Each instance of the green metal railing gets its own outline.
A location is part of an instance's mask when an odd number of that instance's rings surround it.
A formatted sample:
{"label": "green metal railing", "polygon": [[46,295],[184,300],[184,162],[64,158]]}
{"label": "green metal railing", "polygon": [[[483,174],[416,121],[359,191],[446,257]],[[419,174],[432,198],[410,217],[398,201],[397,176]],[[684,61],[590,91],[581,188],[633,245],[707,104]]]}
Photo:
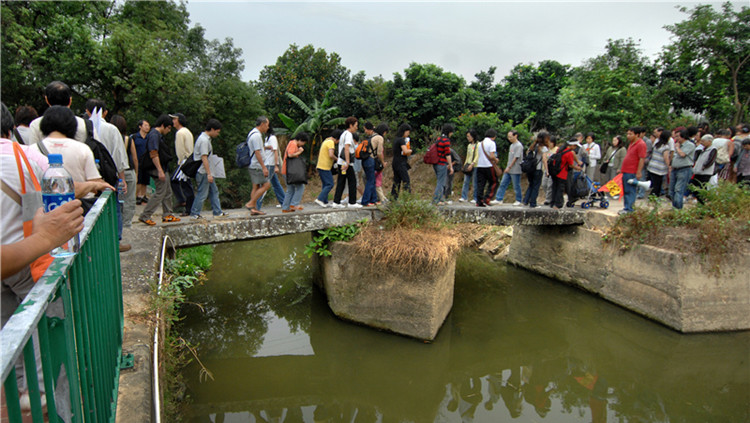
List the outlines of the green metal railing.
{"label": "green metal railing", "polygon": [[[49,422],[67,421],[78,422],[115,422],[120,367],[123,362],[122,349],[123,321],[122,286],[117,230],[116,194],[105,191],[87,214],[81,234],[81,251],[74,256],[56,259],[42,278],[38,281],[0,333],[2,377],[4,390],[4,400],[10,422],[21,422],[23,417],[15,368],[19,356],[23,359],[33,422],[42,422],[46,418],[42,401],[46,400],[46,413]],[[40,389],[36,360],[40,358],[44,389]]]}

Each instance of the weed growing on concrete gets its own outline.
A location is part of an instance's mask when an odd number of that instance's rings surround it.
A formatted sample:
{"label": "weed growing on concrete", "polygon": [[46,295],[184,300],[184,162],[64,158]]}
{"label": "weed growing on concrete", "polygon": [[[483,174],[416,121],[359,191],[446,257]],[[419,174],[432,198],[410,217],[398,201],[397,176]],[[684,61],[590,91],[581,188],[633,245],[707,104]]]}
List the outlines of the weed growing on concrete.
{"label": "weed growing on concrete", "polygon": [[384,214],[384,224],[387,229],[403,228],[404,229],[440,229],[446,226],[447,222],[434,205],[427,201],[421,200],[412,194],[405,192],[396,200],[389,202],[385,208],[381,209]]}
{"label": "weed growing on concrete", "polygon": [[367,218],[354,223],[336,227],[327,228],[316,232],[312,242],[306,245],[304,253],[311,257],[315,254],[322,256],[330,256],[329,244],[332,242],[343,241],[348,241],[354,238],[360,232],[362,227],[368,223]]}
{"label": "weed growing on concrete", "polygon": [[646,244],[679,251],[689,254],[697,254],[705,259],[712,273],[719,274],[727,258],[740,250],[747,248],[747,238],[750,233],[750,189],[739,185],[720,181],[719,186],[711,189],[692,188],[695,193],[704,199],[704,203],[678,210],[668,209],[662,210],[660,200],[652,196],[649,200],[649,206],[619,217],[616,223],[604,237],[605,241],[615,243],[622,250],[628,250],[639,244]]}

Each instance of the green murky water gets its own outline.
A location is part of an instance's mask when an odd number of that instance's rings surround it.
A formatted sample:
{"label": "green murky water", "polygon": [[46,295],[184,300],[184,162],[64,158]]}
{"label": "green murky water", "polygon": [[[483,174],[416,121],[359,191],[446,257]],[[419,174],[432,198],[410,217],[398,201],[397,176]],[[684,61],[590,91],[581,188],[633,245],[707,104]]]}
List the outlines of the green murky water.
{"label": "green murky water", "polygon": [[306,234],[216,246],[213,266],[205,285],[193,289],[189,299],[203,306],[186,305],[180,334],[198,347],[202,362],[212,373],[215,380],[205,380],[195,362],[184,370],[192,403],[186,408],[186,422],[578,422],[750,422],[750,333],[682,335],[585,293],[528,272],[488,260],[482,254],[466,251],[457,263],[454,307],[434,343],[425,343],[340,321],[328,310],[325,298],[312,284],[312,262],[302,252],[310,237]]}

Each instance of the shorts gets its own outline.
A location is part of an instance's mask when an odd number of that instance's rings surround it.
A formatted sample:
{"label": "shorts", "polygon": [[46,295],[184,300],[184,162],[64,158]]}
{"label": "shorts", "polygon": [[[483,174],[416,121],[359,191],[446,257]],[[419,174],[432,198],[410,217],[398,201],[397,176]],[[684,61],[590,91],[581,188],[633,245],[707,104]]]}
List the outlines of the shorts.
{"label": "shorts", "polygon": [[269,177],[264,176],[262,169],[249,168],[249,172],[252,184],[257,185],[262,185],[266,183],[270,182],[270,177],[273,175],[269,172]]}

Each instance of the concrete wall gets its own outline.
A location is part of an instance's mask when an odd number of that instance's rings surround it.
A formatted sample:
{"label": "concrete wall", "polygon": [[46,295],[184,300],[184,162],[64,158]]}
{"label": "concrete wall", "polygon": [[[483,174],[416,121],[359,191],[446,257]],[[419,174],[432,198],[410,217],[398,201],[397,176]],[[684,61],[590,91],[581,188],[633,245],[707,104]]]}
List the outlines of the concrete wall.
{"label": "concrete wall", "polygon": [[[623,254],[601,240],[602,232],[594,228],[604,222],[590,223],[583,226],[516,226],[507,259],[511,263],[579,287],[682,332],[728,331],[750,329],[750,278],[747,272],[729,272],[718,277],[707,274],[695,257],[642,244]],[[736,259],[729,260],[733,269],[750,269],[750,255],[746,252]]]}
{"label": "concrete wall", "polygon": [[329,307],[338,317],[381,329],[425,340],[434,340],[446,317],[452,308],[456,258],[443,266],[423,269],[417,274],[407,274],[399,269],[392,269],[380,264],[373,266],[370,258],[357,255],[354,247],[347,243],[337,242],[330,246],[332,256],[320,258],[323,288],[327,296]]}

